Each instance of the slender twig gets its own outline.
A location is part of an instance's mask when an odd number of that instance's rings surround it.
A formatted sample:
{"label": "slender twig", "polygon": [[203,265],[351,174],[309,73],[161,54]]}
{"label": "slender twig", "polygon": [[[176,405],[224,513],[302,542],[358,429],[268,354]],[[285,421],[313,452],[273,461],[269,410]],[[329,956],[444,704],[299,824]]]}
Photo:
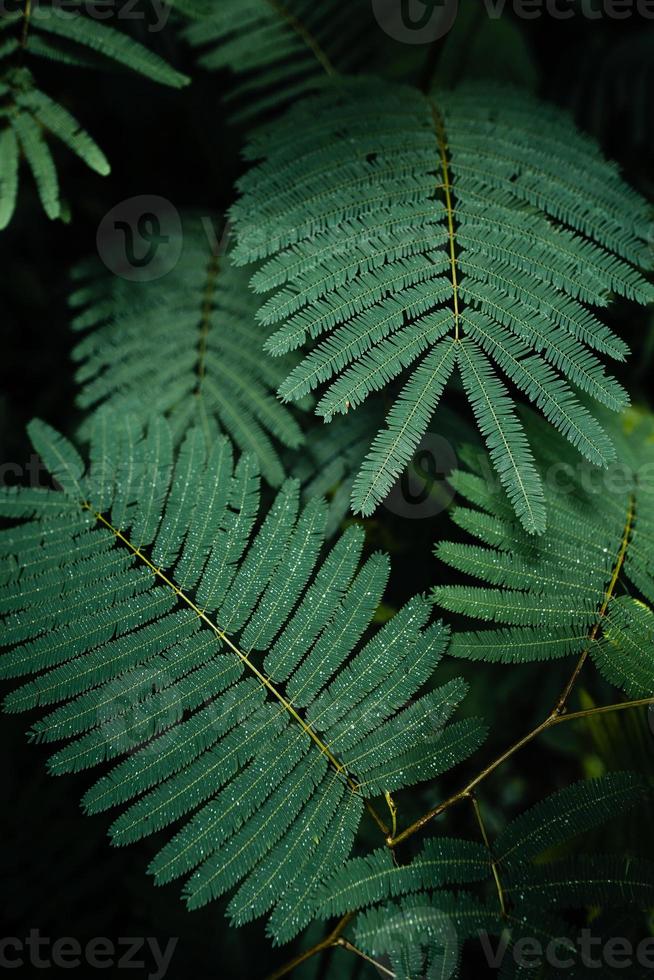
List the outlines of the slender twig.
{"label": "slender twig", "polygon": [[379,972],[388,977],[395,978],[396,974],[381,963],[365,953],[344,937],[340,937],[337,941],[335,945],[345,949],[353,953],[374,966]]}
{"label": "slender twig", "polygon": [[339,941],[342,933],[353,916],[353,913],[346,913],[339,921],[335,927],[324,939],[300,954],[270,975],[266,980],[278,980],[287,975],[303,963],[314,956],[330,948],[340,944]]}
{"label": "slender twig", "polygon": [[597,638],[610,603],[613,597],[624,563],[632,531],[635,514],[635,499],[632,493],[629,499],[626,521],[618,555],[609,584],[606,590],[601,608],[596,621],[589,635],[589,640],[588,644],[582,653],[570,678],[557,703],[555,710],[560,714],[564,712],[569,698],[580,674],[588,658],[592,645]]}
{"label": "slender twig", "polygon": [[387,790],[384,795],[390,812],[392,825],[391,834],[395,835],[397,828],[397,806],[390,793]]}
{"label": "slender twig", "polygon": [[27,44],[32,8],[32,0],[26,0],[24,11],[23,21],[20,45],[21,49],[25,50]]}
{"label": "slender twig", "polygon": [[552,724],[557,724],[569,721],[573,721],[586,718],[597,715],[616,712],[639,707],[649,706],[654,704],[654,698],[646,698],[625,702],[621,702],[605,706],[601,706],[565,714],[560,716],[553,720]]}
{"label": "slender twig", "polygon": [[506,750],[467,784],[463,789],[451,796],[443,802],[423,815],[398,835],[388,836],[386,840],[387,846],[394,848],[435,818],[463,799],[469,796],[475,788],[506,761],[546,730],[559,723],[596,714],[654,703],[654,699],[626,702],[622,704],[590,709],[584,712],[565,713],[568,700],[589,654],[592,643],[596,640],[613,595],[623,567],[632,531],[635,514],[635,500],[632,494],[629,499],[624,529],[619,550],[609,584],[606,589],[596,622],[589,634],[589,643],[579,659],[570,679],[555,706],[546,719]]}
{"label": "slender twig", "polygon": [[654,697],[605,706],[567,714],[550,714],[547,719],[508,749],[481,772],[462,789],[434,808],[426,813],[395,837],[387,837],[387,846],[394,848],[452,806],[470,795],[471,791],[513,755],[543,732],[558,724],[615,711],[629,709],[654,704]]}
{"label": "slender twig", "polygon": [[504,893],[499,874],[499,870],[487,832],[478,800],[474,793],[470,793],[469,797],[472,803],[474,811],[481,833],[484,844],[489,854],[491,862],[491,868],[497,891],[502,917],[505,918],[507,913]]}

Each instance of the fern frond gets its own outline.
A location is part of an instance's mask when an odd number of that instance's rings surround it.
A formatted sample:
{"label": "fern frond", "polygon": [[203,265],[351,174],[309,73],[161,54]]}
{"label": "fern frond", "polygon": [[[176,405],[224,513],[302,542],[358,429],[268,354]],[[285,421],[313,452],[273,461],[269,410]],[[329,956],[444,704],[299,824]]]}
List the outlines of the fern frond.
{"label": "fern frond", "polygon": [[19,45],[29,54],[87,67],[101,67],[113,62],[162,84],[178,88],[188,84],[190,79],[173,68],[160,57],[126,34],[112,27],[103,19],[87,15],[82,6],[79,10],[66,9],[57,3],[40,2],[26,7],[24,11],[3,16],[3,25],[9,38],[16,43],[1,53],[8,57]]}
{"label": "fern frond", "polygon": [[568,841],[597,827],[639,803],[649,792],[646,778],[632,772],[614,772],[593,780],[582,780],[568,786],[538,803],[509,823],[494,842],[493,852],[498,865],[503,869],[527,862],[560,843]]}
{"label": "fern frond", "polygon": [[0,231],[9,224],[14,213],[18,189],[19,153],[24,157],[34,178],[43,208],[50,219],[61,217],[61,205],[57,172],[48,143],[49,136],[55,136],[94,171],[104,176],[110,172],[110,166],[104,154],[87,131],[60,103],[38,88],[30,70],[16,60],[30,55],[60,62],[73,67],[103,69],[122,66],[162,84],[178,88],[188,84],[190,79],[174,69],[156,54],[122,32],[80,10],[65,9],[58,3],[27,3],[23,12],[4,12],[0,37],[0,187]]}
{"label": "fern frond", "polygon": [[162,274],[142,282],[110,275],[99,262],[84,263],[74,271],[77,287],[69,301],[76,312],[72,329],[86,333],[73,350],[73,359],[78,362],[77,379],[81,384],[78,405],[92,411],[81,432],[87,435],[98,407],[107,404],[120,411],[127,409],[145,419],[154,411],[168,416],[176,442],[192,425],[207,426],[214,419],[243,451],[256,453],[266,480],[277,487],[285,475],[276,442],[295,449],[304,439],[294,415],[277,401],[274,390],[292,362],[271,365],[261,354],[262,331],[255,318],[258,303],[247,287],[247,276],[211,245],[205,224],[188,214],[177,237],[171,232],[167,248],[180,253],[172,270],[162,269]]}
{"label": "fern frond", "polygon": [[466,891],[456,894],[445,891],[437,891],[432,895],[410,896],[394,903],[371,909],[357,917],[355,936],[357,946],[370,956],[383,962],[388,958],[395,976],[408,979],[417,975],[441,978],[457,976],[460,956],[464,942],[468,939],[475,939],[481,934],[497,935],[502,932],[503,925],[500,915]]}
{"label": "fern frond", "polygon": [[599,353],[622,360],[628,349],[591,309],[606,306],[615,294],[641,304],[653,301],[654,289],[639,270],[649,268],[651,220],[648,206],[560,112],[509,89],[469,86],[434,96],[370,79],[344,81],[309,99],[252,139],[248,156],[262,160],[239,182],[242,196],[233,209],[238,241],[234,256],[239,263],[265,260],[251,279],[254,290],[271,293],[258,316],[272,331],[266,347],[275,356],[306,346],[305,357],[278,390],[286,401],[327,385],[316,411],[328,421],[402,378],[403,385],[353,484],[353,510],[369,515],[386,496],[424,434],[456,366],[503,484],[526,531],[543,533],[546,519],[543,489],[509,390],[500,375],[523,393],[589,462],[606,467],[616,453],[595,412],[584,407],[579,392],[617,411],[627,406],[627,392],[605,372]]}
{"label": "fern frond", "polygon": [[103,176],[109,173],[109,165],[103,153],[90,136],[66,110],[38,89],[28,68],[9,70],[0,82],[0,92],[7,101],[0,110],[0,136],[3,165],[0,181],[0,230],[8,225],[14,213],[18,190],[19,154],[23,155],[34,178],[42,205],[47,215],[52,219],[59,217],[61,208],[57,172],[47,141],[47,135],[55,136],[92,169]]}
{"label": "fern frond", "polygon": [[229,69],[242,77],[227,94],[226,101],[234,107],[234,120],[251,122],[276,112],[315,90],[326,76],[339,72],[349,72],[365,62],[373,20],[369,6],[360,0],[354,0],[345,6],[334,0],[327,0],[318,5],[307,0],[221,0],[219,7],[209,10],[202,0],[185,3],[185,12],[193,21],[182,34],[193,47],[199,49],[198,64],[209,70]]}
{"label": "fern frond", "polygon": [[583,856],[554,862],[522,871],[516,885],[507,885],[507,894],[512,897],[519,894],[518,909],[520,901],[537,908],[541,904],[550,904],[563,908],[580,908],[596,905],[644,907],[651,904],[654,893],[653,875],[654,864],[640,857],[636,859],[624,856],[608,855],[591,857]]}
{"label": "fern frond", "polygon": [[453,520],[481,543],[440,542],[435,550],[438,557],[453,568],[480,581],[481,585],[438,586],[433,598],[444,609],[497,625],[501,628],[457,633],[451,645],[451,654],[469,659],[508,663],[553,659],[587,652],[604,676],[632,697],[647,696],[653,692],[654,649],[652,645],[654,581],[651,553],[652,507],[651,467],[654,461],[651,418],[631,414],[608,427],[621,459],[602,475],[579,467],[560,438],[551,438],[542,423],[532,416],[527,418],[527,431],[538,445],[537,460],[541,471],[549,475],[544,489],[546,508],[556,519],[543,539],[534,539],[518,526],[505,501],[478,467],[476,472],[460,471],[450,479],[460,496],[472,506],[460,506],[453,511]]}
{"label": "fern frond", "polygon": [[[349,860],[322,884],[317,894],[318,914],[325,916],[357,911],[353,932],[359,948],[402,976],[426,975],[443,977],[459,976],[459,957],[465,942],[491,936],[502,937],[506,960],[516,962],[512,952],[522,938],[531,937],[576,959],[579,951],[568,937],[570,928],[560,914],[567,907],[586,907],[592,904],[644,904],[652,894],[651,869],[646,861],[578,856],[548,862],[545,852],[571,841],[640,804],[652,791],[647,779],[633,772],[614,772],[595,780],[581,781],[549,796],[512,821],[491,845],[443,837],[430,839],[408,864],[400,865],[384,850]],[[453,895],[442,886],[493,881],[502,889],[502,907],[495,898],[482,901],[466,889]],[[500,976],[513,977],[511,969],[503,966]],[[388,901],[403,895],[401,901]]]}
{"label": "fern frond", "polygon": [[[410,601],[376,633],[369,629],[388,576],[388,561],[376,553],[358,568],[364,540],[360,528],[352,526],[321,561],[327,509],[317,497],[300,510],[298,483],[286,481],[262,523],[258,521],[259,477],[253,457],[243,456],[235,466],[229,441],[210,429],[190,428],[176,451],[166,419],[154,416],[145,429],[139,417],[105,408],[94,416],[88,470],[73,445],[40,421],[29,426],[33,443],[59,490],[5,489],[0,494],[0,515],[15,522],[0,532],[0,551],[7,570],[0,593],[8,651],[0,659],[0,674],[23,680],[6,698],[6,710],[47,709],[31,727],[31,737],[46,744],[67,740],[50,758],[53,773],[69,772],[116,760],[84,795],[84,810],[96,814],[126,803],[110,828],[114,844],[124,844],[176,825],[149,868],[160,884],[185,875],[184,897],[194,909],[237,887],[227,910],[237,924],[274,909],[269,928],[278,942],[290,939],[314,917],[316,889],[348,858],[365,806],[386,789],[410,786],[452,766],[481,743],[484,728],[474,719],[448,724],[467,687],[456,679],[415,698],[442,658],[449,636],[442,623],[428,624],[430,604],[424,596]],[[394,752],[396,767],[387,780],[380,772],[382,760],[388,768]]]}
{"label": "fern frond", "polygon": [[343,915],[352,909],[362,909],[387,899],[414,892],[437,888],[443,885],[486,880],[489,872],[489,854],[482,845],[461,839],[437,838],[428,841],[407,866],[396,866],[388,849],[378,850],[364,857],[351,859],[323,883],[316,898],[321,916]]}

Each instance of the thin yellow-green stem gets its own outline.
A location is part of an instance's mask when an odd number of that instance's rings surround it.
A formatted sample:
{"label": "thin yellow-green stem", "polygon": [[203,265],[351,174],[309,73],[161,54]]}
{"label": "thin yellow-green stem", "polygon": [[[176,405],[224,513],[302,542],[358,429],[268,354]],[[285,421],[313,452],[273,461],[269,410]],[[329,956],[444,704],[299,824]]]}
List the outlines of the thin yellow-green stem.
{"label": "thin yellow-green stem", "polygon": [[438,143],[443,182],[442,187],[444,192],[448,231],[448,242],[450,261],[450,272],[453,295],[454,324],[455,340],[459,341],[460,325],[459,292],[454,219],[454,207],[449,168],[447,139],[443,119],[435,104],[431,103],[432,117]]}
{"label": "thin yellow-green stem", "polygon": [[327,75],[332,76],[337,74],[336,70],[329,58],[320,45],[315,37],[311,33],[291,11],[279,0],[267,0],[270,5],[289,25],[297,34],[311,51]]}
{"label": "thin yellow-green stem", "polygon": [[268,976],[267,980],[280,980],[306,961],[319,954],[339,944],[339,941],[342,933],[353,916],[353,913],[346,913],[339,921],[335,927],[325,938],[297,956],[290,960],[280,968]]}
{"label": "thin yellow-green stem", "polygon": [[473,808],[481,833],[484,844],[489,854],[492,872],[496,887],[502,917],[505,918],[507,913],[504,893],[500,878],[498,866],[496,862],[483,818],[479,802],[475,794],[472,791],[469,795]]}
{"label": "thin yellow-green stem", "polygon": [[378,961],[368,955],[361,950],[348,940],[342,937],[337,940],[336,945],[351,952],[375,967],[381,974],[390,978],[393,978],[397,975],[391,970]]}
{"label": "thin yellow-green stem", "polygon": [[625,524],[618,554],[614,565],[609,583],[605,591],[595,624],[589,634],[589,643],[579,659],[571,676],[561,696],[546,719],[507,749],[476,776],[464,787],[434,808],[424,814],[398,834],[388,836],[386,840],[387,846],[393,848],[400,844],[459,801],[468,797],[477,786],[515,754],[545,731],[557,724],[590,716],[654,703],[654,698],[627,702],[620,704],[590,709],[580,712],[566,713],[566,706],[573,689],[589,654],[591,645],[597,638],[623,568],[632,532],[635,515],[635,501],[632,494],[629,499]]}
{"label": "thin yellow-green stem", "polygon": [[[282,706],[328,760],[336,772],[343,775],[351,791],[358,794],[358,786],[354,779],[348,774],[345,766],[334,755],[313,729],[301,716],[292,704],[275,686],[270,680],[234,643],[227,634],[216,625],[199,606],[118,529],[113,526],[103,515],[95,510],[90,503],[84,502],[82,506],[92,514],[98,522],[104,526],[141,561],[153,572],[158,579],[171,589],[178,599],[190,608],[238,658],[254,675],[259,681]],[[388,828],[369,801],[365,801],[367,809],[381,831],[386,837],[389,833]]]}
{"label": "thin yellow-green stem", "polygon": [[22,49],[25,49],[27,45],[28,35],[30,23],[32,7],[32,0],[26,0],[24,11],[21,39],[20,45]]}
{"label": "thin yellow-green stem", "polygon": [[613,597],[624,563],[633,528],[635,513],[635,497],[630,495],[626,521],[618,555],[597,619],[589,635],[589,642],[579,658],[574,670],[557,703],[555,710],[560,714],[564,712],[569,698],[581,672],[588,658],[592,645],[596,640],[610,603]]}

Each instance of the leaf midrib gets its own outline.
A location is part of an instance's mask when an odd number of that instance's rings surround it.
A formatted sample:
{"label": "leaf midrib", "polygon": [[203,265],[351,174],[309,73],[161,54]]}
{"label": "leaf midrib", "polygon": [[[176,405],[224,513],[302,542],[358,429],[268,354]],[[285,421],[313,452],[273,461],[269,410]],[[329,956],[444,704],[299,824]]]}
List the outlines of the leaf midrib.
{"label": "leaf midrib", "polygon": [[93,515],[97,522],[112,532],[118,541],[127,547],[131,553],[147,566],[154,575],[176,595],[178,599],[194,612],[203,623],[210,628],[219,639],[229,648],[257,679],[261,684],[282,706],[328,760],[337,773],[345,776],[350,787],[354,792],[358,789],[355,782],[347,772],[345,765],[336,758],[329,748],[270,680],[236,645],[225,632],[220,629],[198,605],[117,528],[89,503],[85,501],[81,506]]}

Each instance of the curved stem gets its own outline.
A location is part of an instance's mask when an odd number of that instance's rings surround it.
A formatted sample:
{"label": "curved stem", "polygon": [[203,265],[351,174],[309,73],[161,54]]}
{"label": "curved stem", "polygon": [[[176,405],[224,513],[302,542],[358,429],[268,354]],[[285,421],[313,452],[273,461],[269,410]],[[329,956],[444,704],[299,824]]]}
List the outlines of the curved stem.
{"label": "curved stem", "polygon": [[389,835],[386,840],[387,846],[392,848],[401,843],[436,817],[464,798],[469,797],[476,786],[521,749],[549,728],[564,721],[587,717],[591,715],[654,703],[654,699],[646,699],[591,709],[582,712],[566,713],[566,705],[578,678],[589,655],[592,644],[597,638],[619,579],[623,567],[632,533],[635,514],[635,499],[632,493],[629,498],[625,523],[619,550],[608,586],[605,591],[596,621],[588,636],[588,643],[579,660],[562,694],[546,719],[539,725],[507,749],[463,788],[433,809],[427,812],[398,835]]}
{"label": "curved stem", "polygon": [[602,714],[654,704],[654,697],[603,706],[567,714],[556,713],[556,708],[547,719],[508,749],[461,790],[425,814],[395,837],[388,837],[386,841],[388,847],[394,848],[442,813],[461,800],[471,795],[473,789],[513,755],[547,729],[559,724]]}
{"label": "curved stem", "polygon": [[618,555],[597,619],[589,635],[589,642],[580,657],[574,670],[555,707],[556,714],[561,714],[565,711],[566,705],[578,678],[588,658],[592,644],[596,640],[616,587],[623,567],[633,527],[635,512],[635,497],[630,495],[625,525]]}
{"label": "curved stem", "polygon": [[286,976],[296,968],[314,956],[330,948],[341,944],[340,939],[342,933],[353,916],[353,913],[348,913],[341,918],[333,930],[321,941],[300,954],[288,962],[269,976],[266,980],[278,980]]}

